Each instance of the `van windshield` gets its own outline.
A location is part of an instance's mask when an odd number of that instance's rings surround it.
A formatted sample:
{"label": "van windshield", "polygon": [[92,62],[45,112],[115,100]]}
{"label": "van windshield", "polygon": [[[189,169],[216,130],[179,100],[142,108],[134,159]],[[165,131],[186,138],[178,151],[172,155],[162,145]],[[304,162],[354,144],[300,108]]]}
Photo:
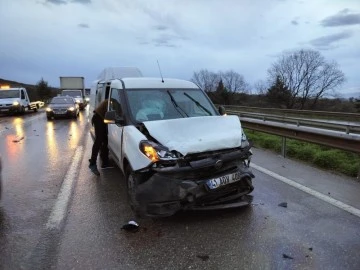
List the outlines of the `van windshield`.
{"label": "van windshield", "polygon": [[82,97],[82,92],[79,90],[66,90],[68,91],[64,91],[60,94],[63,96],[79,97]]}
{"label": "van windshield", "polygon": [[211,102],[201,90],[197,89],[132,89],[126,91],[132,116],[139,122],[155,120],[161,120],[181,118],[187,117],[208,116],[218,115]]}
{"label": "van windshield", "polygon": [[20,91],[18,90],[1,90],[0,93],[0,99],[13,98],[19,98],[20,94]]}

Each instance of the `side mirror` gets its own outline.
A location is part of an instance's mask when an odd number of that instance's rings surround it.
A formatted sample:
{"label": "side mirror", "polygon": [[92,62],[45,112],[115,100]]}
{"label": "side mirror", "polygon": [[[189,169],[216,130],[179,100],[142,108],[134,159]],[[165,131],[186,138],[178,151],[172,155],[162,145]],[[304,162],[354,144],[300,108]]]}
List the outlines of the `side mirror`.
{"label": "side mirror", "polygon": [[220,114],[221,115],[226,115],[226,111],[225,107],[221,106],[219,106],[218,111]]}
{"label": "side mirror", "polygon": [[125,123],[124,118],[116,114],[116,111],[109,111],[105,113],[104,123],[109,124],[115,124],[124,125]]}

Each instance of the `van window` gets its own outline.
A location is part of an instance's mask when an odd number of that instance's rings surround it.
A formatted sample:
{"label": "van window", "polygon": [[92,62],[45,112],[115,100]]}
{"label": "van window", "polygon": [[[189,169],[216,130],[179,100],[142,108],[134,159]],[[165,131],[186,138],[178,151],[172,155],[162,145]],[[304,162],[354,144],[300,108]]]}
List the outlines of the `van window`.
{"label": "van window", "polygon": [[21,99],[25,99],[25,94],[23,90],[21,90]]}
{"label": "van window", "polygon": [[190,117],[205,116],[218,115],[210,101],[200,89],[133,89],[125,91],[128,99],[131,112],[134,119],[139,122],[157,120],[162,120],[179,118]]}
{"label": "van window", "polygon": [[122,116],[123,112],[122,114],[121,102],[120,95],[120,90],[115,88],[112,88],[111,91],[109,107],[109,111],[115,111],[116,113],[116,117],[118,117]]}

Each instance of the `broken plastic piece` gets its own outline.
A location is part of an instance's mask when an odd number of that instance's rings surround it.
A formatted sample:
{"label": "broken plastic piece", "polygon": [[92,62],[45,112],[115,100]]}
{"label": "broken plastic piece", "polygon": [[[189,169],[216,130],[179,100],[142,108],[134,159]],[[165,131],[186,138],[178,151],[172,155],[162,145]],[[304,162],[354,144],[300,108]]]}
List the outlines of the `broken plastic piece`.
{"label": "broken plastic piece", "polygon": [[137,222],[133,221],[129,221],[129,222],[121,227],[122,230],[126,230],[127,231],[132,232],[134,233],[139,231],[139,226]]}

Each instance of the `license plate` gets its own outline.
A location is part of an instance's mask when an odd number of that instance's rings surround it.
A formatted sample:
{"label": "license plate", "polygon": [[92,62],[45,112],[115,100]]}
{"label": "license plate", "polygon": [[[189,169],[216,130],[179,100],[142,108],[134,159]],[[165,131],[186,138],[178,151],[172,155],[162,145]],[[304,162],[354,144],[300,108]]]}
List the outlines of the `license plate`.
{"label": "license plate", "polygon": [[9,109],[0,109],[0,111],[5,111],[3,112],[8,111],[9,111]]}
{"label": "license plate", "polygon": [[238,181],[241,180],[241,173],[239,172],[235,172],[237,173],[234,173],[226,175],[216,178],[208,180],[207,181],[206,183],[210,190],[211,189],[216,189],[222,186],[230,184]]}
{"label": "license plate", "polygon": [[57,111],[53,113],[55,114],[59,115],[57,114],[61,115],[66,114],[66,110],[65,112],[60,111]]}

